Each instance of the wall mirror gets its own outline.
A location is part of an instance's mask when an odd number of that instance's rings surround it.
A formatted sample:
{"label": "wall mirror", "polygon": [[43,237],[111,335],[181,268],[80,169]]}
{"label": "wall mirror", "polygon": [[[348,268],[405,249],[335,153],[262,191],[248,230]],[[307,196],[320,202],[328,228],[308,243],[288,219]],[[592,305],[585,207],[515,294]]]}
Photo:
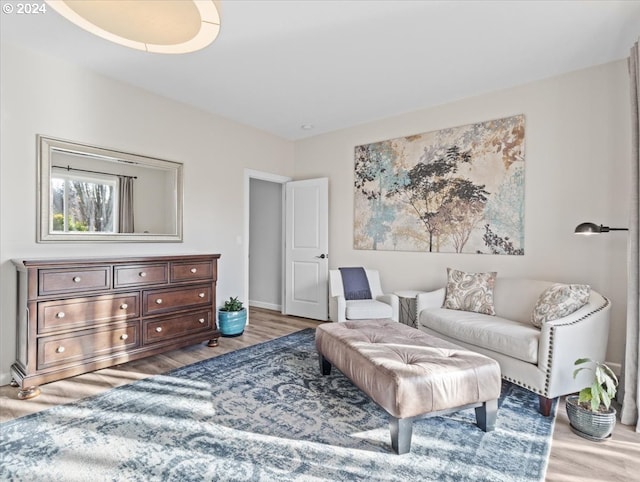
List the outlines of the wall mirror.
{"label": "wall mirror", "polygon": [[38,215],[37,242],[44,242],[182,242],[183,187],[182,163],[134,154],[37,135],[38,157]]}

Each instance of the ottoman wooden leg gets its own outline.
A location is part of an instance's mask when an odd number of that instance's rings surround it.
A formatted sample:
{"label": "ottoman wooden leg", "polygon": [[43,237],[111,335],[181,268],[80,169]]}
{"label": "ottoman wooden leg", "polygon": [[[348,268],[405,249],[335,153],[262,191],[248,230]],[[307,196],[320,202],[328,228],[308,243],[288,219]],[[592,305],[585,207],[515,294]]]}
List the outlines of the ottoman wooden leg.
{"label": "ottoman wooden leg", "polygon": [[409,453],[411,444],[413,418],[407,418],[399,419],[390,415],[389,421],[392,449],[399,455]]}
{"label": "ottoman wooden leg", "polygon": [[331,372],[331,368],[332,366],[330,362],[326,360],[322,354],[319,354],[319,360],[320,370],[323,376],[324,375],[329,375]]}
{"label": "ottoman wooden leg", "polygon": [[483,403],[481,406],[475,408],[476,418],[477,425],[485,432],[493,431],[495,429],[495,425],[497,416],[498,404],[498,400],[494,399]]}

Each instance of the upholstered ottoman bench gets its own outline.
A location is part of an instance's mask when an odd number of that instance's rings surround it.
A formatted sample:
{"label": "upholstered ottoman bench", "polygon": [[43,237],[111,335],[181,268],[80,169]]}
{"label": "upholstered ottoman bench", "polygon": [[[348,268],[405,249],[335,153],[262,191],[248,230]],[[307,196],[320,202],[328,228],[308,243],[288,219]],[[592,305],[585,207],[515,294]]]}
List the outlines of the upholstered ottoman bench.
{"label": "upholstered ottoman bench", "polygon": [[420,418],[439,415],[468,408],[475,408],[476,422],[483,431],[490,431],[494,429],[497,412],[497,402],[501,389],[501,375],[498,363],[486,356],[471,351],[394,321],[385,319],[322,324],[316,328],[315,342],[320,358],[320,368],[323,375],[328,375],[333,365],[388,413],[392,448],[398,454],[410,452],[413,421]]}

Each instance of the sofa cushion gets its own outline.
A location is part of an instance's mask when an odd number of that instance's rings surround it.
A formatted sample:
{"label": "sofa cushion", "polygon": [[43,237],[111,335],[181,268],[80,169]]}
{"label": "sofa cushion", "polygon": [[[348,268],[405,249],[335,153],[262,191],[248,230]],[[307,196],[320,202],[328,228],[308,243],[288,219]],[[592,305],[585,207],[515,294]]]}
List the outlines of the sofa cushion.
{"label": "sofa cushion", "polygon": [[480,347],[531,363],[538,364],[538,348],[541,331],[530,325],[494,316],[476,313],[451,310],[443,308],[428,308],[421,312],[419,318],[419,324],[441,334],[468,344]]}
{"label": "sofa cushion", "polygon": [[491,315],[495,315],[493,300],[493,292],[495,284],[496,272],[480,273],[469,273],[449,268],[447,269],[448,279],[446,289],[446,293],[443,308],[481,313]]}
{"label": "sofa cushion", "polygon": [[568,315],[576,311],[589,302],[590,293],[590,286],[578,284],[555,284],[548,288],[539,296],[531,316],[531,323],[535,326],[539,328],[546,322],[558,319]]}
{"label": "sofa cushion", "polygon": [[350,300],[346,302],[345,316],[349,320],[372,319],[387,318],[392,318],[393,314],[393,310],[391,305],[375,300]]}

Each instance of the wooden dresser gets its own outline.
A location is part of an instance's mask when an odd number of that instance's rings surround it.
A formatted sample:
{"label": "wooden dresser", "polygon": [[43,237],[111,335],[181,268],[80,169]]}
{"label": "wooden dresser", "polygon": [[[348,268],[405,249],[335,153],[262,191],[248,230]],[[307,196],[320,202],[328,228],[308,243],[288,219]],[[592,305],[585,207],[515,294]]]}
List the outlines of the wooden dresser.
{"label": "wooden dresser", "polygon": [[216,327],[216,291],[218,254],[177,256],[113,258],[12,260],[17,269],[18,291],[16,361],[11,368],[14,386],[20,386],[19,399],[33,398],[40,393],[38,385],[209,340],[209,346],[216,346],[220,334]]}

